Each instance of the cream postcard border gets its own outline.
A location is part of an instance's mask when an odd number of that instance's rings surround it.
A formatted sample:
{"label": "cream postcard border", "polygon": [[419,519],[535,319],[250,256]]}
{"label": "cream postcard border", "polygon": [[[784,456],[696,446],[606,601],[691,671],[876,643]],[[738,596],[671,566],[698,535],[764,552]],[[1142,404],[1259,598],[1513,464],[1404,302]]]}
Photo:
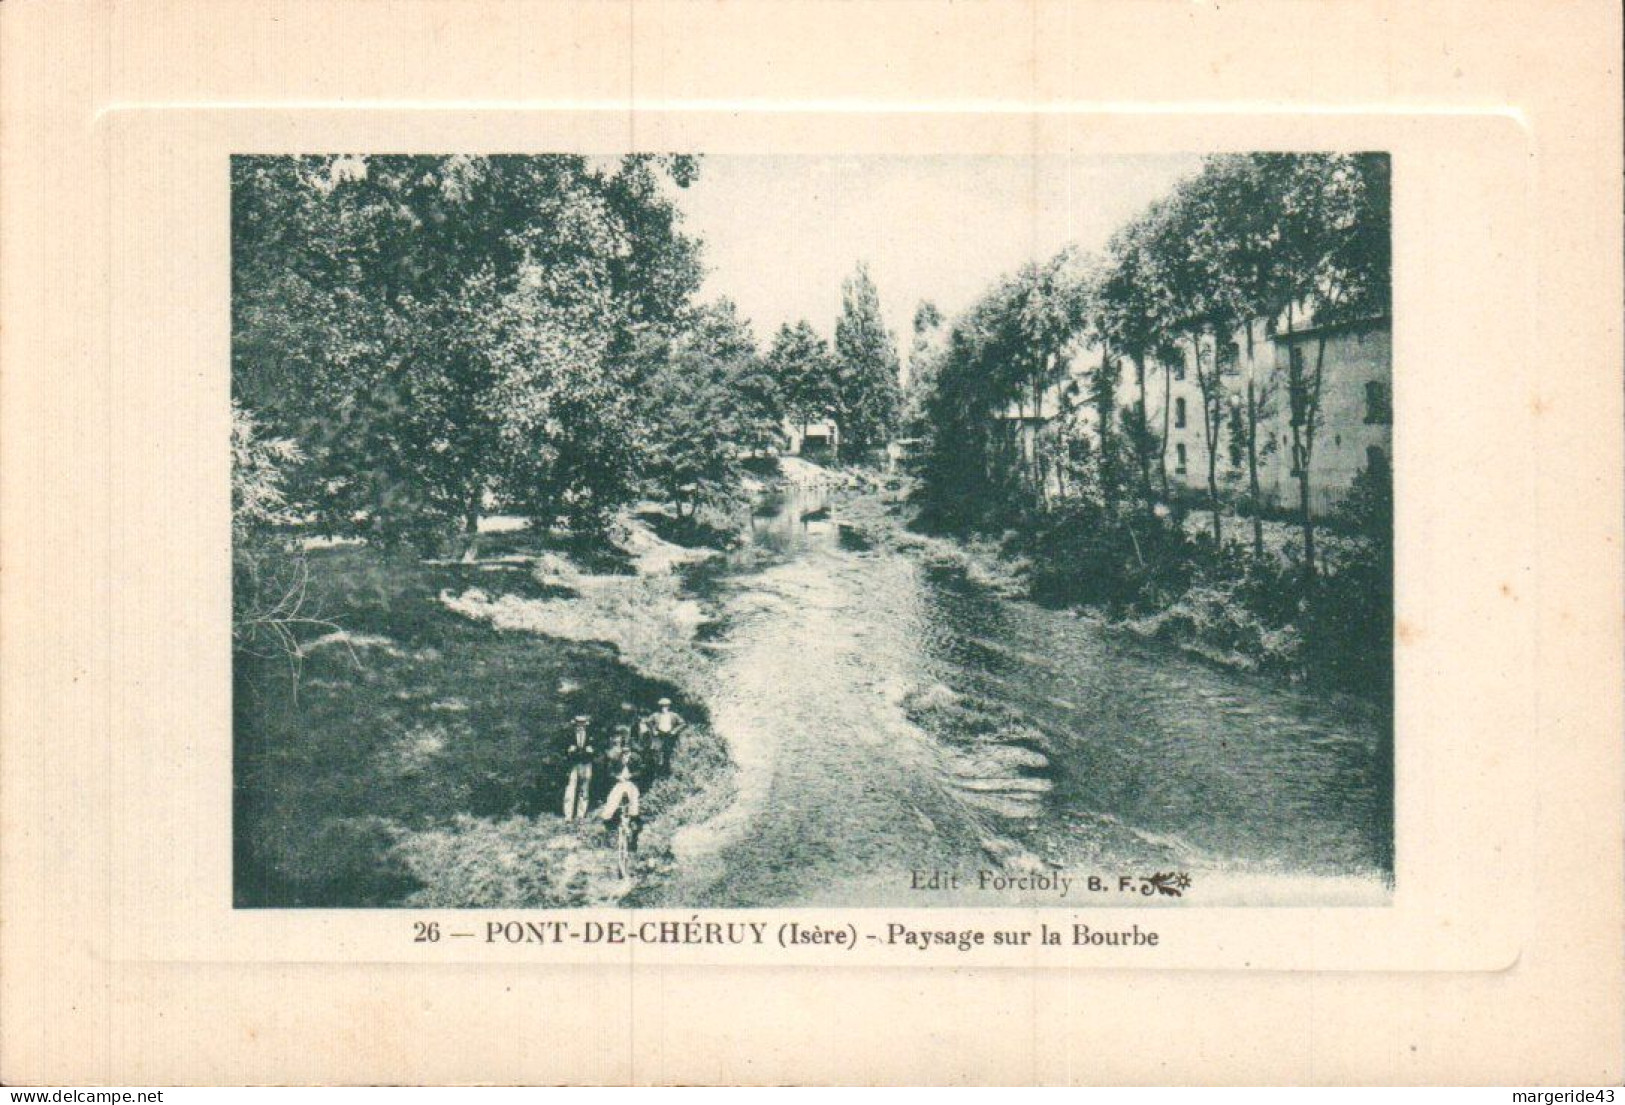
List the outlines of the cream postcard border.
{"label": "cream postcard border", "polygon": [[[0,504],[0,1079],[15,1083],[391,1082],[1309,1082],[1617,1083],[1625,1034],[1621,819],[1620,10],[1606,1],[1412,4],[1334,0],[1256,0],[1246,5],[1109,0],[1020,4],[560,3],[146,0],[0,6]],[[1452,860],[1494,867],[1506,896],[1465,896],[1423,950],[1442,964],[1464,924],[1476,972],[1383,972],[924,968],[904,957],[874,970],[659,965],[640,956],[604,965],[229,961],[239,935],[165,927],[130,910],[180,911],[181,879],[210,868],[221,798],[196,788],[217,740],[183,706],[211,672],[130,667],[156,635],[205,625],[193,654],[218,671],[227,651],[211,593],[180,594],[178,579],[206,580],[220,552],[170,539],[143,551],[126,512],[156,504],[184,526],[206,516],[225,471],[187,472],[161,455],[187,444],[144,435],[138,456],[111,451],[168,387],[201,442],[224,395],[225,365],[165,360],[113,344],[113,271],[137,272],[130,244],[154,245],[195,288],[213,227],[194,217],[173,242],[112,230],[147,178],[143,110],[169,116],[156,141],[187,161],[239,110],[265,111],[286,133],[259,135],[267,150],[300,144],[301,106],[325,118],[324,146],[381,149],[386,108],[417,108],[412,139],[426,149],[476,148],[489,110],[586,107],[619,130],[618,147],[649,144],[646,108],[707,107],[729,118],[738,148],[759,150],[785,117],[825,112],[834,147],[884,146],[863,112],[966,116],[954,145],[972,147],[977,119],[1023,153],[1018,134],[1075,114],[1109,137],[1188,150],[1230,143],[1248,127],[1280,125],[1280,145],[1386,146],[1396,153],[1396,323],[1403,335],[1423,285],[1437,295],[1427,337],[1460,388],[1425,406],[1407,391],[1427,363],[1408,343],[1395,348],[1402,617],[1413,634],[1401,674],[1398,916],[1413,885],[1408,852],[1418,839],[1450,836],[1466,791],[1503,804],[1486,844]],[[1451,474],[1472,523],[1418,546],[1408,471]],[[226,325],[224,299],[150,322],[121,315],[119,336],[173,353]],[[1480,225],[1445,217],[1448,236],[1407,222],[1407,161],[1451,188]],[[307,915],[304,945],[361,960],[365,949],[327,939],[357,917]],[[1261,911],[1156,911],[1134,917],[1256,924]],[[1450,741],[1475,743],[1477,779],[1452,778],[1442,759]],[[137,761],[154,747],[203,757],[173,778]],[[1425,730],[1470,682],[1467,718],[1447,718],[1445,746]],[[1394,131],[1463,120],[1437,147]],[[1409,786],[1435,784],[1420,824],[1405,821]],[[179,869],[144,861],[157,824]],[[522,149],[563,144],[563,132],[534,125]],[[654,137],[692,146],[680,114]],[[1466,158],[1455,142],[1507,129]],[[181,472],[172,494],[150,484],[158,468]],[[1348,940],[1314,920],[1310,946]],[[1528,188],[1527,203],[1492,209],[1491,200]]]}

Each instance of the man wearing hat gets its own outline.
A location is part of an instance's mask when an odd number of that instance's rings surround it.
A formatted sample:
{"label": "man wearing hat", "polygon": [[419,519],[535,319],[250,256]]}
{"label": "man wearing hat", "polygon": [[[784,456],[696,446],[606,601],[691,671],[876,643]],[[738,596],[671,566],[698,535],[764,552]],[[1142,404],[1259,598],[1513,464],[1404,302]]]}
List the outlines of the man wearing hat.
{"label": "man wearing hat", "polygon": [[578,820],[586,816],[589,804],[595,750],[589,739],[588,726],[591,719],[585,715],[578,715],[573,720],[572,732],[567,743],[565,757],[567,776],[563,802],[563,813],[566,820]]}
{"label": "man wearing hat", "polygon": [[643,719],[639,717],[633,702],[623,700],[620,704],[620,715],[619,722],[631,730],[638,730],[640,736],[643,726]]}
{"label": "man wearing hat", "polygon": [[613,770],[620,764],[631,764],[636,754],[633,739],[633,728],[631,724],[622,723],[615,726],[612,743],[609,750],[606,770]]}
{"label": "man wearing hat", "polygon": [[632,702],[622,701],[620,723],[617,729],[617,740],[627,748],[634,775],[643,786],[648,784],[651,767],[651,741],[646,718],[640,716]]}
{"label": "man wearing hat", "polygon": [[669,775],[673,758],[681,731],[687,726],[685,720],[671,709],[672,703],[669,698],[662,697],[658,703],[658,710],[645,719],[647,730],[657,745],[661,773]]}

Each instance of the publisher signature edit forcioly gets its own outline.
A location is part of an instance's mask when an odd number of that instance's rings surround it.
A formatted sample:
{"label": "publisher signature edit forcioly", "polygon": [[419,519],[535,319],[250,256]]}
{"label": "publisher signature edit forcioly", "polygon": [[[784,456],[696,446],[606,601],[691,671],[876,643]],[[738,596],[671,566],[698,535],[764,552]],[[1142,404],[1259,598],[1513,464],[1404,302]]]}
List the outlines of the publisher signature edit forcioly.
{"label": "publisher signature edit forcioly", "polygon": [[1075,890],[1086,893],[1123,893],[1146,897],[1153,896],[1179,898],[1193,886],[1190,874],[1183,872],[1159,872],[1149,875],[1071,875],[1056,871],[1015,873],[983,868],[969,874],[942,869],[914,870],[910,872],[908,889],[920,892],[974,890],[995,894],[1028,895],[1036,893],[1067,897]]}

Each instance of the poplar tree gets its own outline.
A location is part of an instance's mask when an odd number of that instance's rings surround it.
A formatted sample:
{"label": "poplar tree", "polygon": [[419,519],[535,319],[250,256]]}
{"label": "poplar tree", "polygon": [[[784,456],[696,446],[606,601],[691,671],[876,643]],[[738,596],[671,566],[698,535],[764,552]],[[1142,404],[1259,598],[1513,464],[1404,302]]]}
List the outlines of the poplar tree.
{"label": "poplar tree", "polygon": [[866,265],[861,262],[842,286],[842,311],[835,328],[835,412],[843,449],[850,447],[854,460],[884,445],[895,431],[901,407],[898,355],[891,335],[884,325],[877,291]]}

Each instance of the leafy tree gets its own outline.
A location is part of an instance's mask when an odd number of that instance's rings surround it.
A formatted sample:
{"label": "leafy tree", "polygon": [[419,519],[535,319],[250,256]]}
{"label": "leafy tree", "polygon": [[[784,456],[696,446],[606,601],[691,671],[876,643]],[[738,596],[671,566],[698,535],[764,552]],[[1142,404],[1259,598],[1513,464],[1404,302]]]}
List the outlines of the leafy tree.
{"label": "leafy tree", "polygon": [[811,423],[829,417],[838,403],[835,365],[827,344],[806,320],[793,324],[782,324],[775,334],[765,361],[766,370],[773,380],[784,415],[804,433]]}
{"label": "leafy tree", "polygon": [[1012,469],[1002,451],[995,418],[1008,401],[1008,389],[987,369],[997,321],[1004,309],[1003,285],[990,291],[952,325],[930,389],[921,404],[926,431],[915,465],[922,479],[921,492],[926,516],[950,527],[975,524],[991,504],[1008,505],[1013,499],[997,494]]}
{"label": "leafy tree", "polygon": [[299,519],[286,498],[285,487],[289,473],[305,459],[294,441],[267,436],[253,416],[234,400],[231,407],[233,615],[233,649],[257,656],[281,655],[296,669],[299,657],[296,634],[302,627],[324,624],[312,616],[306,597],[307,577],[304,560],[284,530]]}
{"label": "leafy tree", "polygon": [[935,376],[946,347],[945,319],[934,303],[923,299],[917,306],[912,325],[913,336],[909,352],[900,419],[904,432],[916,437],[921,434],[925,400],[935,385]]}
{"label": "leafy tree", "polygon": [[764,368],[751,334],[732,301],[725,299],[689,312],[681,329],[671,336],[650,339],[639,354],[647,373],[639,389],[644,405],[643,418],[650,431],[640,465],[648,483],[691,514],[700,502],[726,499],[736,485],[745,453],[775,441],[782,412],[777,383]]}
{"label": "leafy tree", "polygon": [[[1159,302],[1152,281],[1151,261],[1146,254],[1154,222],[1150,213],[1126,224],[1110,240],[1107,259],[1096,285],[1094,323],[1108,354],[1126,358],[1133,368],[1135,383],[1135,409],[1127,427],[1145,498],[1149,501],[1152,493],[1151,460],[1155,453],[1163,499],[1170,498],[1166,462],[1167,426],[1160,435],[1154,432],[1149,422],[1147,380],[1149,363],[1163,341],[1164,321],[1157,316]],[[1162,407],[1165,419],[1171,404],[1171,378],[1164,358],[1164,394]]]}
{"label": "leafy tree", "polygon": [[928,336],[941,328],[945,320],[939,308],[931,300],[921,300],[916,308],[911,328],[917,339]]}
{"label": "leafy tree", "polygon": [[1148,273],[1158,304],[1158,314],[1167,330],[1165,339],[1190,351],[1186,361],[1196,373],[1199,389],[1212,535],[1215,548],[1222,546],[1222,509],[1218,489],[1218,461],[1226,410],[1221,361],[1215,346],[1224,340],[1229,320],[1223,299],[1219,296],[1212,254],[1198,247],[1215,216],[1212,199],[1200,178],[1181,182],[1167,202],[1154,210],[1147,243]]}
{"label": "leafy tree", "polygon": [[842,287],[842,312],[835,327],[835,408],[842,444],[861,456],[884,444],[896,428],[901,406],[898,357],[890,334],[884,326],[878,295],[866,265],[860,263]]}
{"label": "leafy tree", "polygon": [[[1317,569],[1311,483],[1316,434],[1321,423],[1325,352],[1330,326],[1389,313],[1391,292],[1390,193],[1388,157],[1383,154],[1258,155],[1281,179],[1279,261],[1275,268],[1275,295],[1286,321],[1287,387],[1306,572],[1312,577]],[[1298,317],[1306,310],[1316,326],[1312,361],[1294,336]]]}
{"label": "leafy tree", "polygon": [[1042,506],[1047,495],[1044,463],[1034,434],[1007,432],[1012,408],[1024,420],[1041,416],[1046,392],[1066,379],[1070,346],[1083,329],[1088,301],[1087,279],[1077,255],[1068,250],[1042,264],[1031,264],[999,282],[953,325],[934,374],[934,387],[922,406],[931,430],[919,463],[929,504],[946,519],[968,519],[985,511],[991,516],[1027,505]]}
{"label": "leafy tree", "polygon": [[633,373],[630,357],[640,333],[669,327],[700,281],[696,245],[682,234],[668,190],[693,179],[693,159],[638,156],[603,166],[579,157],[393,157],[237,158],[233,160],[234,390],[238,397],[302,446],[310,458],[296,493],[330,529],[360,529],[384,540],[428,541],[456,526],[473,536],[486,498],[501,494],[543,523],[593,524],[629,493],[637,434],[626,416]]}
{"label": "leafy tree", "polygon": [[[1230,443],[1234,466],[1247,468],[1252,509],[1253,548],[1256,559],[1264,556],[1259,463],[1261,452],[1258,429],[1263,420],[1273,415],[1274,373],[1259,368],[1257,346],[1281,308],[1280,255],[1283,175],[1279,166],[1258,155],[1217,155],[1209,157],[1192,189],[1199,213],[1191,249],[1201,257],[1210,289],[1210,314],[1223,336],[1218,347],[1242,377],[1242,394],[1232,397]],[[1232,349],[1227,339],[1239,329],[1243,337],[1239,347]]]}

